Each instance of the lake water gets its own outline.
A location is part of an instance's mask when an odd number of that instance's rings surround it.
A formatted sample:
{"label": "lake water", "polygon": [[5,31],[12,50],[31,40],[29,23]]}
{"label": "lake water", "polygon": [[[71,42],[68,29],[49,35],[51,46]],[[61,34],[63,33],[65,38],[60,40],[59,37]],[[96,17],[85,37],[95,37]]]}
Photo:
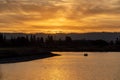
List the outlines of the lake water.
{"label": "lake water", "polygon": [[0,64],[0,80],[120,80],[120,53],[114,52],[88,52],[89,56],[85,57],[84,55],[83,57],[83,52],[55,52],[53,53],[61,54],[61,56],[56,56],[54,57],[37,60],[35,60],[27,62],[14,63],[6,64]]}

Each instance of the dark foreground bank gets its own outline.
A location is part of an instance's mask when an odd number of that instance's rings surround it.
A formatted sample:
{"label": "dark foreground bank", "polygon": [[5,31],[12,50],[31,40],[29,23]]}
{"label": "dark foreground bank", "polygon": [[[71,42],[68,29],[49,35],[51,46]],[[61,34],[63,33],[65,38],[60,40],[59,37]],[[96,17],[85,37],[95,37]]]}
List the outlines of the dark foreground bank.
{"label": "dark foreground bank", "polygon": [[37,59],[41,59],[55,56],[60,56],[58,54],[54,54],[47,50],[42,50],[34,48],[5,48],[7,49],[4,48],[2,49],[0,49],[0,63],[3,63],[1,64],[6,63],[11,63],[22,62],[29,61]]}

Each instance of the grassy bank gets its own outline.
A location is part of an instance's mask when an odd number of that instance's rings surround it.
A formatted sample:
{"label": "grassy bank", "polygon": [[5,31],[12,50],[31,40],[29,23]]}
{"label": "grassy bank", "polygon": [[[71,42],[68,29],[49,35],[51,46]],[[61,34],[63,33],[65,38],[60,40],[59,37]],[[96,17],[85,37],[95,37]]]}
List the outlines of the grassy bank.
{"label": "grassy bank", "polygon": [[45,50],[37,48],[0,48],[0,63],[8,63],[19,62],[28,61],[36,59],[48,58],[49,57],[58,56],[58,54],[54,54],[47,50]]}

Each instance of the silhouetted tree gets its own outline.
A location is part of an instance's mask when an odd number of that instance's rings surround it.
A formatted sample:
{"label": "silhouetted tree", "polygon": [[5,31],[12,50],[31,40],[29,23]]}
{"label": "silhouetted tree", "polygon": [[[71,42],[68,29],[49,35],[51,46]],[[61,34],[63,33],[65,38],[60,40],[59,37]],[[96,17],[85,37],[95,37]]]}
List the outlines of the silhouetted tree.
{"label": "silhouetted tree", "polygon": [[55,39],[54,41],[53,36],[48,35],[46,39],[45,37],[45,47],[47,47],[52,48],[56,46],[55,43]]}
{"label": "silhouetted tree", "polygon": [[120,45],[120,39],[118,38],[116,38],[115,44],[118,45]]}
{"label": "silhouetted tree", "polygon": [[98,46],[107,46],[108,44],[109,43],[103,40],[95,40],[94,42],[93,40],[93,45]]}
{"label": "silhouetted tree", "polygon": [[30,44],[31,46],[35,46],[37,43],[37,39],[35,35],[31,35],[30,38]]}
{"label": "silhouetted tree", "polygon": [[114,41],[112,39],[109,43],[110,45],[114,45]]}
{"label": "silhouetted tree", "polygon": [[86,39],[78,40],[71,40],[73,39],[69,36],[66,36],[64,40],[60,39],[58,40],[54,40],[53,36],[49,35],[48,34],[47,38],[40,37],[36,37],[36,35],[31,35],[19,36],[15,37],[17,36],[12,36],[11,39],[7,39],[5,35],[1,33],[0,34],[0,47],[40,47],[50,49],[58,49],[62,50],[67,49],[73,49],[77,50],[75,49],[82,50],[106,50],[110,49],[109,50],[113,49],[114,50],[118,50],[119,52],[120,39],[119,37],[115,39],[117,40],[108,42],[104,40],[84,40]]}
{"label": "silhouetted tree", "polygon": [[41,37],[37,37],[36,44],[37,42],[36,46],[43,47],[44,45],[44,41],[43,37],[39,38]]}
{"label": "silhouetted tree", "polygon": [[66,36],[65,39],[66,42],[71,42],[72,40],[73,39],[69,36]]}
{"label": "silhouetted tree", "polygon": [[4,37],[2,33],[0,35],[0,42],[3,42],[4,41]]}
{"label": "silhouetted tree", "polygon": [[1,32],[0,35],[0,46],[4,46],[4,36]]}

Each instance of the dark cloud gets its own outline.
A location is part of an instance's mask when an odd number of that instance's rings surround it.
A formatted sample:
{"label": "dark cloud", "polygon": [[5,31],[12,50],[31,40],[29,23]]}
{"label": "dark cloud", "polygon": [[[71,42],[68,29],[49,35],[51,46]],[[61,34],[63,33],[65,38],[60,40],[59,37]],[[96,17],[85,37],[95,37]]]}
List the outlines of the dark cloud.
{"label": "dark cloud", "polygon": [[74,5],[72,5],[73,9],[72,8],[72,13],[67,17],[73,19],[78,19],[78,20],[82,18],[91,16],[103,14],[108,15],[112,14],[110,15],[113,15],[120,14],[120,0],[108,0],[110,1],[104,0],[99,0],[101,1],[95,0],[90,0],[92,1],[86,0],[77,0],[79,1],[76,0]]}

